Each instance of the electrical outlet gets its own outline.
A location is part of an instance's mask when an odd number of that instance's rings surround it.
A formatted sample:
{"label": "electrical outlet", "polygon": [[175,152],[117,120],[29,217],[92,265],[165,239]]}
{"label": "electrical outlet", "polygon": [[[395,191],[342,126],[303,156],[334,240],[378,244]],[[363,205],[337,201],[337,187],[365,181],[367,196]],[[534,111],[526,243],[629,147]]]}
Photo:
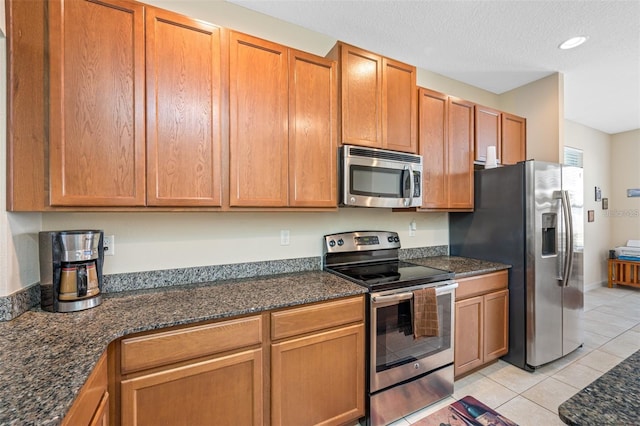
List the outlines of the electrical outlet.
{"label": "electrical outlet", "polygon": [[409,235],[410,237],[414,237],[416,235],[417,225],[414,219],[410,222],[409,229]]}
{"label": "electrical outlet", "polygon": [[280,245],[282,246],[286,246],[290,244],[290,231],[288,230],[281,230],[280,233]]}
{"label": "electrical outlet", "polygon": [[113,235],[106,235],[104,236],[103,237],[103,241],[104,255],[107,256],[113,256],[115,253],[115,236]]}

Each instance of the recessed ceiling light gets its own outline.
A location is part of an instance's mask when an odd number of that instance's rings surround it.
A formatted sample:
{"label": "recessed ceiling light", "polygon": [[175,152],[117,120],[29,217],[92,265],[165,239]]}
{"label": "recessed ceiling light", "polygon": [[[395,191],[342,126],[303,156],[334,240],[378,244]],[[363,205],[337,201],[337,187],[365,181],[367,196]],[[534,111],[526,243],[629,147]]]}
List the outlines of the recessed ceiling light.
{"label": "recessed ceiling light", "polygon": [[587,41],[588,37],[589,36],[577,36],[569,39],[565,41],[559,45],[559,48],[564,50],[571,49],[577,47]]}

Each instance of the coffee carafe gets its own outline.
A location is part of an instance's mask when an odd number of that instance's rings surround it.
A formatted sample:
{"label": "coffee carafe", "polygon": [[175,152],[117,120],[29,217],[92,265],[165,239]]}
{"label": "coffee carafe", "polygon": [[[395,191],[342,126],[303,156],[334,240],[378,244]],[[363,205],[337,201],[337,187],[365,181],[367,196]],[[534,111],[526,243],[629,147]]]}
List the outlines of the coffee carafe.
{"label": "coffee carafe", "polygon": [[101,297],[103,276],[102,271],[104,258],[103,239],[103,230],[70,230],[68,231],[44,231],[39,233],[41,305],[43,310],[55,312],[70,312],[82,310],[97,306],[101,303]]}

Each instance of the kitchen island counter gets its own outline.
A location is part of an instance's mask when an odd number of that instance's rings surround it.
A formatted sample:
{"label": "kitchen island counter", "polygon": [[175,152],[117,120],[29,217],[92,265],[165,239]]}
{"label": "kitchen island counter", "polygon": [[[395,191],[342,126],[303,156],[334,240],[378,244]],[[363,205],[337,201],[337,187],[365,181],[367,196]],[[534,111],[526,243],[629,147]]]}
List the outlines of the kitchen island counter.
{"label": "kitchen island counter", "polygon": [[101,306],[76,313],[52,313],[34,309],[11,321],[0,323],[0,379],[3,384],[0,394],[0,425],[40,425],[59,424],[70,409],[79,391],[107,346],[117,338],[133,333],[248,314],[367,293],[365,288],[331,274],[319,271],[309,271],[238,280],[105,294]]}
{"label": "kitchen island counter", "polygon": [[640,418],[640,371],[638,367],[640,363],[640,351],[637,351],[580,391],[559,406],[558,411],[560,419],[565,423],[572,426],[603,425],[637,425]]}
{"label": "kitchen island counter", "polygon": [[407,261],[421,265],[450,271],[454,272],[456,278],[460,278],[500,271],[511,268],[510,265],[494,262],[463,257],[453,256],[436,256],[432,257],[428,257],[412,259],[408,259]]}

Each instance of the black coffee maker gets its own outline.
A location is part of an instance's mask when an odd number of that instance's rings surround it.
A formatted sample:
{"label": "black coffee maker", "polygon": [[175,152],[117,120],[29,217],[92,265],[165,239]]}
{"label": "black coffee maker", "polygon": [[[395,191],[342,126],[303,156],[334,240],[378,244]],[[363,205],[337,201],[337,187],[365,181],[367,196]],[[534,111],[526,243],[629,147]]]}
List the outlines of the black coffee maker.
{"label": "black coffee maker", "polygon": [[102,271],[104,258],[103,239],[103,230],[70,230],[68,231],[44,231],[39,233],[41,306],[43,310],[55,312],[70,312],[82,310],[94,307],[101,303],[101,297],[103,277]]}

